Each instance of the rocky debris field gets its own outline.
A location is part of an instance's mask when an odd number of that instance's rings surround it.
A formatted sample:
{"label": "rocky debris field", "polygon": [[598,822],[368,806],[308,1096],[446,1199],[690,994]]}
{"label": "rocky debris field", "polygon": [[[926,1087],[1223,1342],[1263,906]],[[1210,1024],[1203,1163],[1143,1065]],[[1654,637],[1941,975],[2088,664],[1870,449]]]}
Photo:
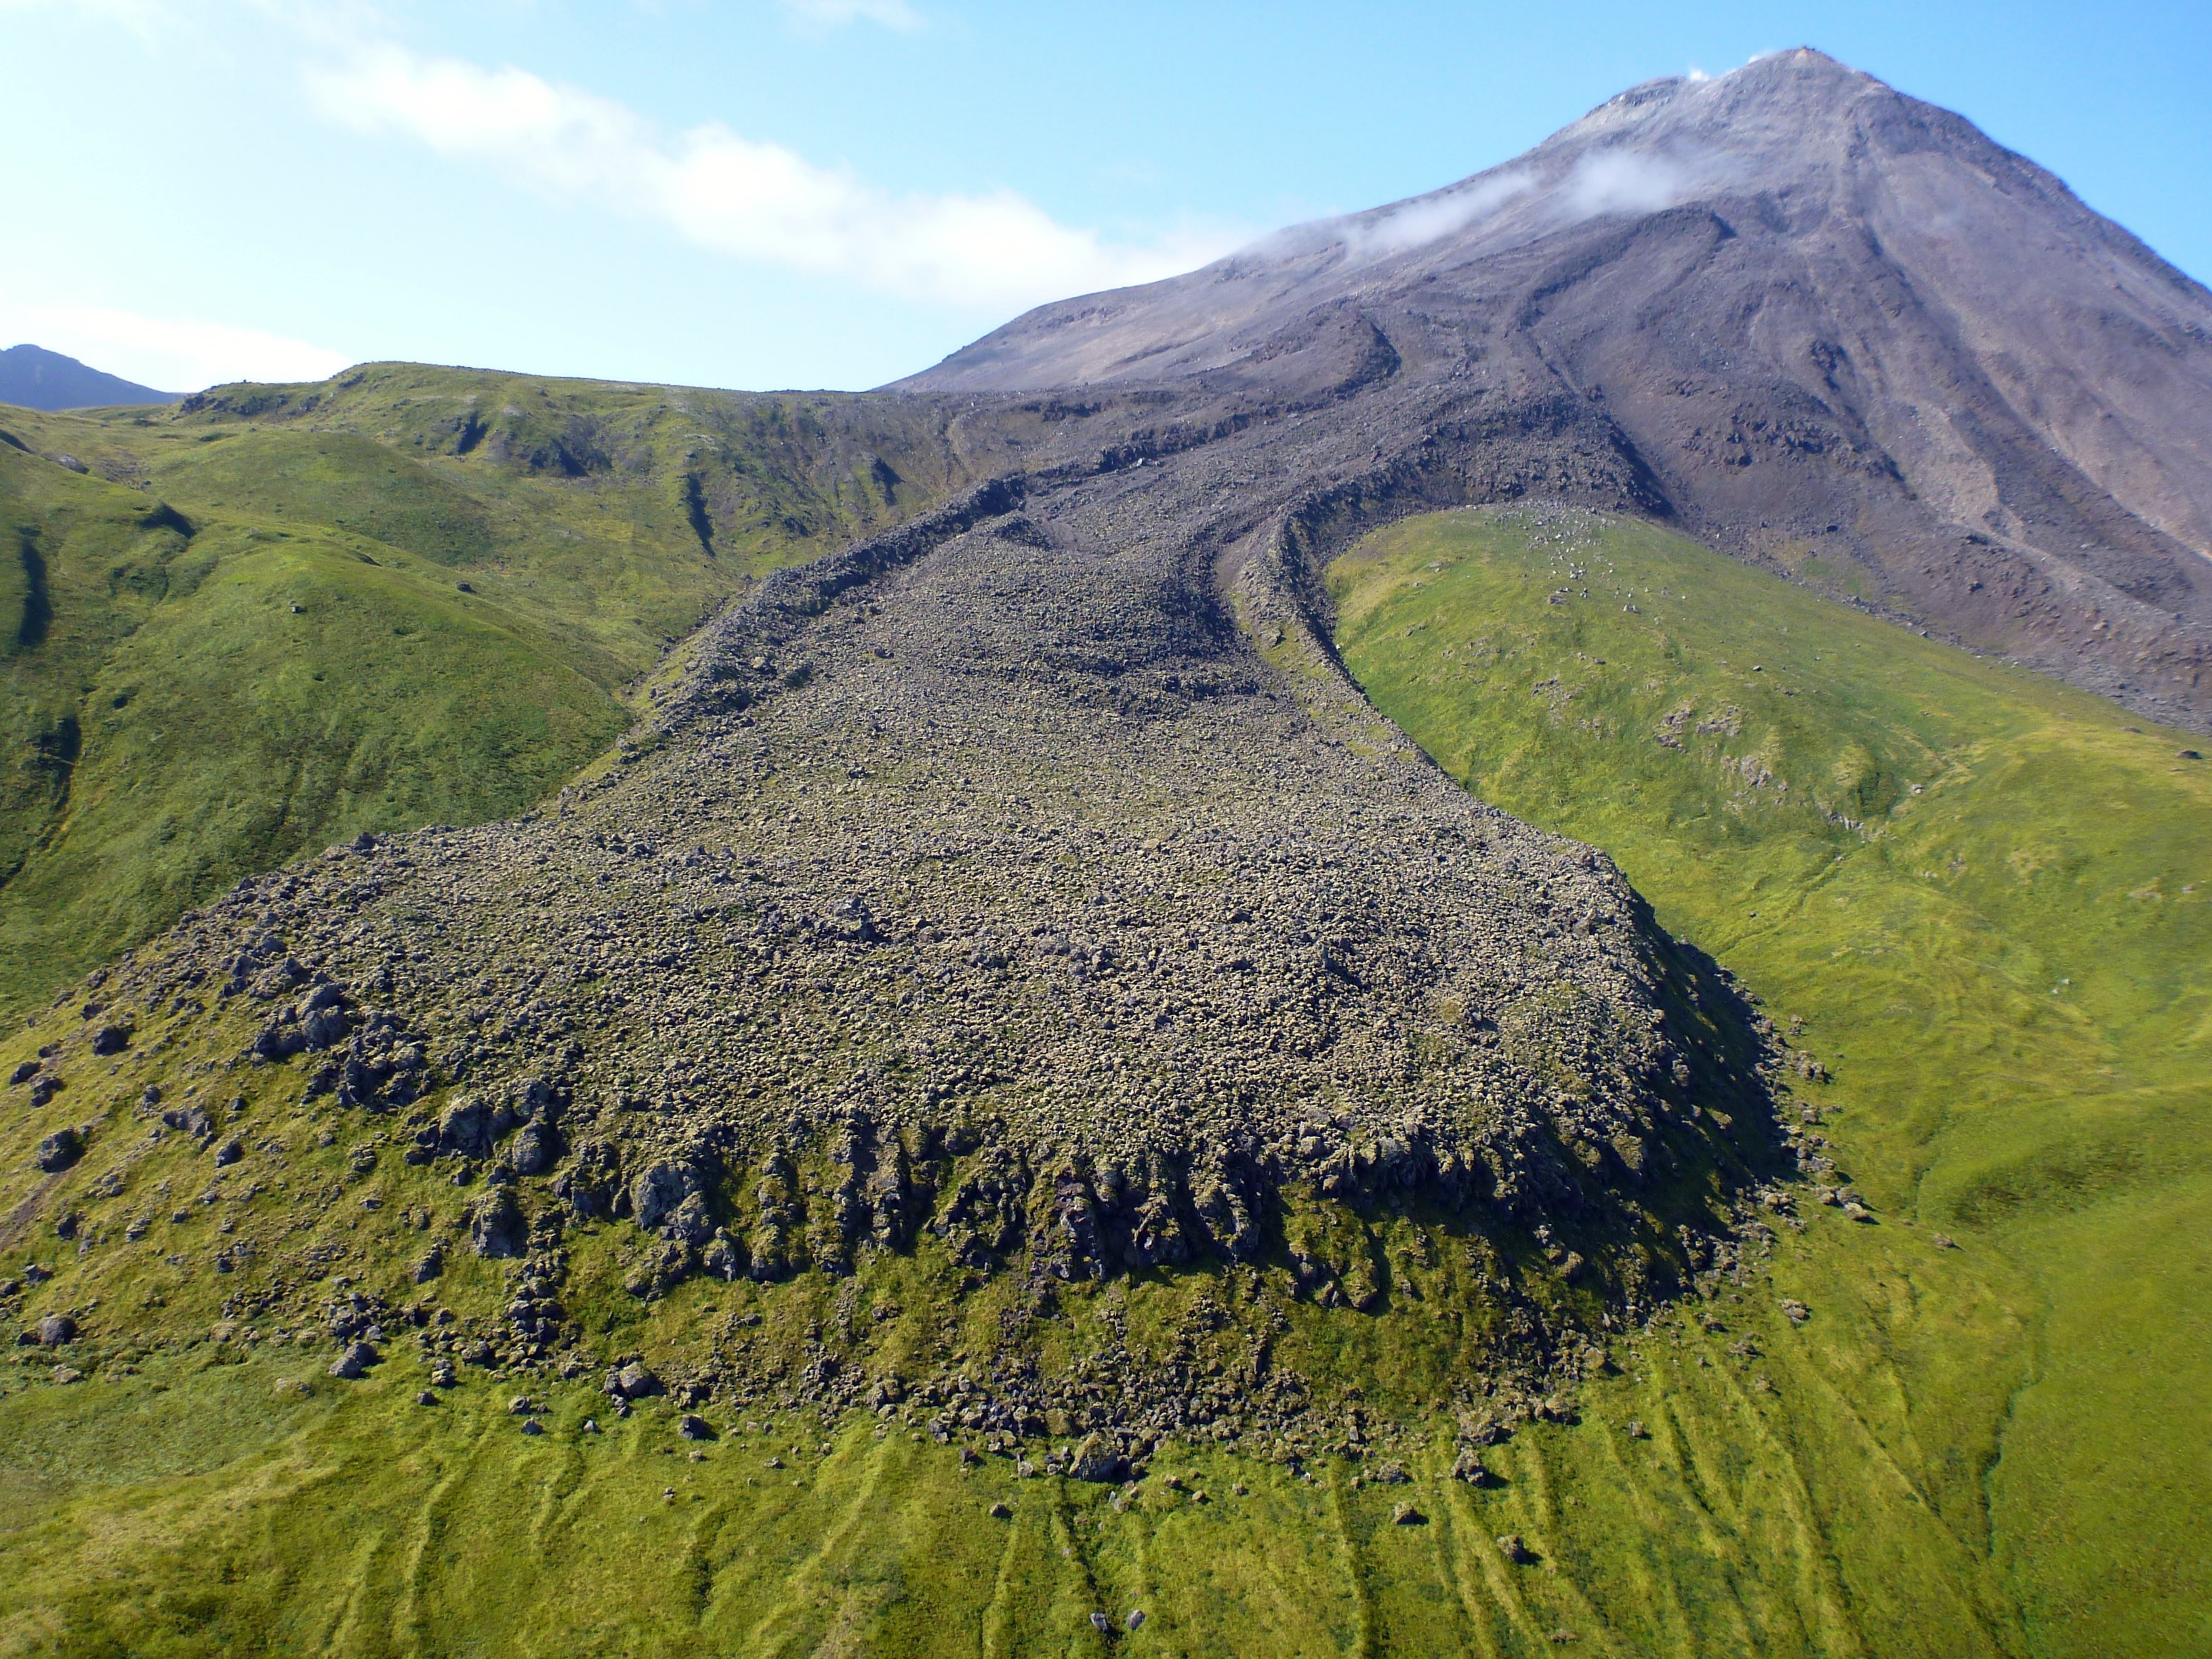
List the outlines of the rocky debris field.
{"label": "rocky debris field", "polygon": [[[1766,1097],[1765,1036],[1722,977],[1671,944],[1607,860],[1472,801],[1364,707],[1316,628],[1312,572],[1360,526],[1485,473],[1614,500],[1632,487],[1594,440],[1567,468],[1541,410],[1468,434],[1446,455],[1419,410],[1395,428],[1413,457],[1370,466],[1373,433],[1231,404],[1163,430],[1141,399],[979,406],[966,441],[1030,462],[902,529],[769,581],[714,619],[651,693],[655,718],[606,765],[515,822],[361,841],[243,886],[115,969],[69,1042],[120,1053],[140,1019],[170,1048],[274,1077],[470,1195],[455,1231],[404,1247],[410,1282],[434,1290],[453,1254],[506,1266],[508,1304],[495,1325],[418,1311],[424,1345],[446,1362],[583,1365],[590,1343],[564,1304],[573,1231],[615,1228],[627,1297],[865,1278],[878,1259],[942,1261],[963,1298],[1005,1297],[1000,1358],[957,1395],[943,1357],[870,1369],[866,1328],[841,1343],[731,1322],[690,1370],[699,1394],[888,1407],[939,1403],[956,1425],[1034,1433],[1069,1400],[1100,1429],[1306,1402],[1310,1381],[1271,1357],[1262,1289],[1356,1318],[1389,1304],[1395,1272],[1361,1218],[1417,1212],[1453,1268],[1486,1377],[1541,1380],[1688,1280],[1778,1145]],[[1176,1362],[1048,1350],[1063,1294],[1158,1274],[1199,1275],[1231,1292]],[[234,1163],[248,1146],[198,1106],[169,1126]],[[30,1088],[60,1087],[61,1054],[31,1068]],[[40,1148],[49,1165],[82,1152],[64,1136]]]}

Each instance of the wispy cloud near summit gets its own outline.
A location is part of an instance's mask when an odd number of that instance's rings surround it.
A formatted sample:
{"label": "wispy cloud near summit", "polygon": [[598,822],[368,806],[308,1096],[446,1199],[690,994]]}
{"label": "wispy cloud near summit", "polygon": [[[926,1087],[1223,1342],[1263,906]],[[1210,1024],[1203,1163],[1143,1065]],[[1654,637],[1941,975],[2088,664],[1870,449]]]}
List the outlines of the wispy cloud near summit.
{"label": "wispy cloud near summit", "polygon": [[693,244],[737,258],[842,279],[910,300],[972,308],[1021,305],[1064,295],[1155,279],[1203,263],[1229,245],[1231,237],[1170,238],[1142,245],[1109,243],[1092,230],[1065,225],[1010,190],[974,194],[889,191],[845,167],[821,166],[779,144],[747,138],[714,121],[668,137],[623,105],[514,67],[489,68],[382,44],[355,49],[338,65],[310,72],[309,88],[326,117],[363,132],[404,134],[442,155],[483,162],[544,193],[662,222]]}

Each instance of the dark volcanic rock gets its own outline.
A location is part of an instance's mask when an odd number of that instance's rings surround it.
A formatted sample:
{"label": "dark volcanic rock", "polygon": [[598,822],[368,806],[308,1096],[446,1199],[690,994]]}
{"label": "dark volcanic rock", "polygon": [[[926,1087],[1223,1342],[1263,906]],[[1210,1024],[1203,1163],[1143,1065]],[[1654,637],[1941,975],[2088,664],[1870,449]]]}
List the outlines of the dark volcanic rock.
{"label": "dark volcanic rock", "polygon": [[471,1244],[477,1255],[497,1259],[521,1255],[527,1242],[527,1227],[520,1201],[511,1188],[501,1187],[492,1189],[472,1207],[470,1221]]}
{"label": "dark volcanic rock", "polygon": [[342,1380],[356,1380],[380,1361],[380,1355],[372,1345],[364,1341],[356,1341],[349,1345],[329,1369],[329,1375]]}
{"label": "dark volcanic rock", "polygon": [[84,1148],[83,1137],[74,1127],[58,1130],[42,1139],[37,1147],[33,1159],[40,1170],[52,1173],[67,1170],[75,1164],[82,1155]]}

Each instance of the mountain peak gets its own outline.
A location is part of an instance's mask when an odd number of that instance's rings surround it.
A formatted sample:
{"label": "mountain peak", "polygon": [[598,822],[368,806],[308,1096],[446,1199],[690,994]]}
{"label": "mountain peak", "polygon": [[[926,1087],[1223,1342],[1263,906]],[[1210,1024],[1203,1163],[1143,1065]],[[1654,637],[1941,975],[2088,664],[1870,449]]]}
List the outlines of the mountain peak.
{"label": "mountain peak", "polygon": [[0,351],[0,404],[46,410],[179,402],[181,394],[161,392],[94,368],[70,356],[27,342]]}
{"label": "mountain peak", "polygon": [[1530,444],[1566,447],[1512,487],[1557,489],[1596,444],[1644,478],[1638,509],[1674,518],[1717,544],[1784,560],[1817,543],[1864,567],[1883,604],[2172,719],[2212,717],[2212,296],[2036,167],[1951,114],[1807,46],[1765,57],[1720,76],[1674,76],[1629,88],[1520,156],[1425,195],[1283,231],[1188,276],[1040,307],[903,384],[915,390],[975,392],[1170,386],[1239,422],[1361,399],[1364,421],[1419,434],[1448,421],[1525,422]]}

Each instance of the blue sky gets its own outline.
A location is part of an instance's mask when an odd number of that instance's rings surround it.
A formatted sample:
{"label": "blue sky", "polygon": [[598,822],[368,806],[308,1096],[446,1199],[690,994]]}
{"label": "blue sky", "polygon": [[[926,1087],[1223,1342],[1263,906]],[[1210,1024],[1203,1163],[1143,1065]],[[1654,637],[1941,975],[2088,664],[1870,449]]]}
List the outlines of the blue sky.
{"label": "blue sky", "polygon": [[921,368],[1034,301],[1188,267],[1279,223],[1384,203],[1503,161],[1629,84],[1808,43],[1968,118],[2047,167],[2194,276],[2212,279],[2212,7],[1933,0],[1799,5],[1153,3],[1073,6],[921,0],[0,0],[0,345],[27,337],[173,390],[226,378],[311,376],[356,359],[406,358],[574,374],[741,386],[866,386]]}

